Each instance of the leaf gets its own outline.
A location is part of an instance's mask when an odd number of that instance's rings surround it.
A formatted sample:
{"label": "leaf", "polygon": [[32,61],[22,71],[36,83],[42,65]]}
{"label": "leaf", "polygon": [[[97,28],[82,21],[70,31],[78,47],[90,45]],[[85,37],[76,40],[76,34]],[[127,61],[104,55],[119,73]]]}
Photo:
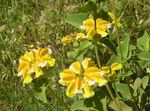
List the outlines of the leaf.
{"label": "leaf", "polygon": [[78,58],[78,60],[82,59],[84,54],[89,50],[86,49],[88,49],[91,44],[92,46],[92,43],[91,42],[86,40],[86,41],[81,42],[80,46],[72,51],[69,51],[67,54],[67,56],[70,58],[74,58],[72,59]]}
{"label": "leaf", "polygon": [[41,91],[37,92],[36,91],[36,95],[37,99],[39,99],[45,103],[47,102],[46,94],[46,90],[47,86],[43,85],[44,86],[40,87]]}
{"label": "leaf", "polygon": [[142,60],[149,61],[150,59],[150,52],[144,51],[145,52],[141,52],[139,55],[139,58]]}
{"label": "leaf", "polygon": [[84,20],[88,18],[88,14],[86,13],[75,13],[77,14],[72,14],[67,16],[65,20],[65,22],[66,22],[74,26],[79,29],[80,29],[80,26],[82,26]]}
{"label": "leaf", "polygon": [[74,103],[73,105],[72,103],[71,110],[71,111],[82,110],[87,111],[94,110],[95,111],[94,108],[90,107],[86,107],[84,103],[84,100],[79,100],[79,101]]}
{"label": "leaf", "polygon": [[111,64],[116,63],[121,63],[121,56],[119,55],[115,55],[115,54],[111,56],[107,63],[107,66],[111,66]]}
{"label": "leaf", "polygon": [[132,97],[130,91],[129,86],[127,84],[121,83],[116,83],[115,85],[118,92],[120,92],[121,95],[125,98],[131,98]]}
{"label": "leaf", "polygon": [[123,59],[127,58],[129,52],[129,48],[130,44],[129,46],[130,36],[127,36],[121,43],[121,44],[122,57]]}
{"label": "leaf", "polygon": [[96,11],[96,4],[95,6],[94,2],[90,1],[88,1],[84,6],[79,9],[80,12],[87,12]]}
{"label": "leaf", "polygon": [[137,44],[138,48],[142,51],[150,51],[150,37],[146,31],[145,31],[143,36],[137,39]]}
{"label": "leaf", "polygon": [[139,78],[137,78],[134,82],[133,88],[135,91],[139,88],[141,87],[141,79]]}
{"label": "leaf", "polygon": [[149,80],[149,76],[144,76],[141,80],[143,88],[145,89],[147,87]]}
{"label": "leaf", "polygon": [[[121,111],[133,111],[132,107],[129,106],[122,101],[118,101],[117,99],[116,102],[115,101],[110,102],[109,107],[112,108],[114,111],[120,111],[121,110]],[[118,103],[116,104],[116,103]],[[119,104],[117,105],[117,104]],[[122,108],[120,109],[120,108]]]}

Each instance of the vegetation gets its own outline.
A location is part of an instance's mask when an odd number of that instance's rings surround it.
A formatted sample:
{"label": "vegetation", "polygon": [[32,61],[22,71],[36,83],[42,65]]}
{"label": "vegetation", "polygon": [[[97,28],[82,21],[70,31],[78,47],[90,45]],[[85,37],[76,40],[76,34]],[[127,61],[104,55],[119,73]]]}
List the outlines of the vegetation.
{"label": "vegetation", "polygon": [[148,111],[150,108],[150,60],[150,0],[66,0],[0,0],[0,66],[0,111],[65,111]]}

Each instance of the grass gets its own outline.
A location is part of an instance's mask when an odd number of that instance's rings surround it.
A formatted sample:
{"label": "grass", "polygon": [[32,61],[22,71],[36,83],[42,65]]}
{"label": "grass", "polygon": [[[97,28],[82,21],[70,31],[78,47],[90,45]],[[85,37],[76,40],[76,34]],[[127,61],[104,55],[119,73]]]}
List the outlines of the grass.
{"label": "grass", "polygon": [[[60,50],[65,50],[61,47],[59,39],[63,36],[75,30],[76,29],[63,21],[67,14],[73,13],[78,11],[79,7],[83,5],[84,1],[80,0],[0,0],[0,11],[1,9],[0,16],[0,111],[39,111],[39,109],[42,111],[64,111],[63,105],[57,99],[50,95],[51,91],[47,90],[48,103],[44,103],[38,99],[37,100],[35,92],[31,86],[23,86],[21,81],[19,77],[17,77],[17,73],[18,59],[22,53],[30,47],[30,45],[34,45],[34,47],[44,46],[48,46],[52,48],[54,52],[58,54],[57,60],[61,62],[59,63],[62,68],[65,67],[62,63],[67,62],[67,58],[63,59],[66,55],[60,53]],[[149,18],[150,16],[150,0],[126,0],[124,1],[119,1],[116,7],[118,12],[120,13],[120,17],[123,18],[122,20],[127,27],[127,29],[123,30],[128,32],[132,35],[132,39],[134,39],[135,35],[145,29],[150,32]],[[64,92],[59,87],[59,85],[56,80],[52,80],[56,85],[52,86],[55,88],[52,90],[56,91],[56,96],[62,98],[64,102],[69,104],[73,101],[64,96]],[[60,70],[55,70],[54,77]],[[109,6],[110,4],[106,2],[106,6]],[[56,89],[59,88],[59,90]]]}

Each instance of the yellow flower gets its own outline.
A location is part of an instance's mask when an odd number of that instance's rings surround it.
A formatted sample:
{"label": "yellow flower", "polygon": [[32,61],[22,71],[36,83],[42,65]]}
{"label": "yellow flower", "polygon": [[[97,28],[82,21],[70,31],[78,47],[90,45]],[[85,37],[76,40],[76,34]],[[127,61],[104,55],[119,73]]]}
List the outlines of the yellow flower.
{"label": "yellow flower", "polygon": [[[112,12],[108,12],[108,14],[112,20],[112,23],[115,24],[115,17],[113,13]],[[117,27],[121,27],[121,24],[119,19],[117,19]]]}
{"label": "yellow flower", "polygon": [[[40,76],[44,74],[42,70],[42,68],[47,66],[48,67],[54,66],[55,62],[55,59],[51,57],[50,51],[46,48],[38,48],[38,50],[34,49],[32,49],[32,50],[28,52],[27,50],[24,55],[20,57],[19,62],[20,63],[18,69],[18,73],[19,71],[18,75],[21,76],[22,74],[23,79],[23,83],[26,84],[30,83],[33,79],[33,78],[38,78]],[[35,73],[35,77],[34,77],[34,73]]]}
{"label": "yellow flower", "polygon": [[76,33],[76,40],[79,41],[80,41],[85,38],[85,34],[81,32],[80,33]]}
{"label": "yellow flower", "polygon": [[103,76],[108,79],[109,78],[115,75],[117,70],[120,70],[122,68],[122,64],[117,63],[113,63],[111,66],[111,67],[106,66],[101,68],[101,72],[100,72],[102,76]]}
{"label": "yellow flower", "polygon": [[96,22],[96,26],[95,27],[95,23],[94,19],[87,19],[84,21],[83,22],[83,26],[81,26],[81,29],[84,29],[87,34],[86,36],[88,40],[89,38],[90,40],[93,39],[94,35],[97,34],[101,35],[101,37],[104,37],[108,35],[107,31],[109,24],[109,22],[105,20],[104,20],[101,18],[97,18]]}
{"label": "yellow flower", "polygon": [[62,44],[65,46],[73,42],[73,38],[72,35],[67,35],[61,39]]}
{"label": "yellow flower", "polygon": [[107,79],[106,81],[101,75],[98,68],[96,67],[91,67],[90,64],[91,61],[90,58],[85,58],[82,62],[81,64],[79,61],[77,61],[71,64],[69,68],[64,70],[64,71],[60,73],[60,78],[59,83],[65,86],[67,86],[66,95],[69,97],[74,97],[76,94],[81,93],[82,93],[85,98],[88,98],[93,96],[94,95],[94,91],[93,91],[91,86],[95,84],[96,83],[97,83],[101,86],[107,83]]}
{"label": "yellow flower", "polygon": [[96,27],[97,33],[101,35],[103,37],[107,36],[109,34],[105,31],[107,31],[109,24],[109,22],[100,18],[99,17],[96,21]]}

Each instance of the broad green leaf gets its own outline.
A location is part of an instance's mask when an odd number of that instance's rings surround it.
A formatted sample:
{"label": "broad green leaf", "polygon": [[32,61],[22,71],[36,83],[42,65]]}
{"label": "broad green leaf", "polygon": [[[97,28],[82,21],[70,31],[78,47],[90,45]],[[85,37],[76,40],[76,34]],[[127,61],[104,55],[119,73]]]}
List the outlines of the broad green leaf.
{"label": "broad green leaf", "polygon": [[137,44],[138,48],[142,51],[150,51],[150,37],[146,31],[143,36],[137,39]]}
{"label": "broad green leaf", "polygon": [[119,55],[115,55],[115,54],[111,56],[107,63],[108,66],[111,66],[112,63],[121,63],[121,56]]}
{"label": "broad green leaf", "polygon": [[47,86],[43,85],[40,89],[42,91],[36,92],[36,98],[39,99],[45,103],[47,102],[46,94],[46,90]]}
{"label": "broad green leaf", "polygon": [[137,78],[134,82],[133,88],[135,92],[138,88],[142,87],[141,86],[141,79],[139,78]]}
{"label": "broad green leaf", "polygon": [[150,61],[150,52],[146,51],[142,52],[139,54],[139,57],[141,60]]}
{"label": "broad green leaf", "polygon": [[67,56],[70,58],[74,58],[72,59],[78,58],[78,60],[81,60],[82,59],[84,54],[89,50],[86,49],[88,49],[91,44],[92,46],[92,43],[91,42],[86,40],[86,41],[81,42],[80,46],[72,51],[69,51],[67,54]]}
{"label": "broad green leaf", "polygon": [[[120,101],[116,99],[116,101],[114,101],[110,102],[109,107],[113,109],[115,111],[133,111],[132,107],[129,106],[122,101]],[[116,105],[116,103],[117,103],[117,104]]]}
{"label": "broad green leaf", "polygon": [[77,14],[72,14],[67,16],[65,20],[65,22],[66,22],[74,26],[79,29],[81,28],[79,27],[83,25],[83,21],[87,19],[88,18],[88,14],[86,13],[75,13]]}
{"label": "broad green leaf", "polygon": [[72,103],[71,110],[71,111],[75,111],[79,110],[88,111],[92,110],[97,111],[93,109],[95,108],[90,107],[86,107],[84,103],[84,100],[79,100],[79,101],[74,103],[73,105]]}
{"label": "broad green leaf", "polygon": [[[122,59],[128,58],[127,57],[129,52],[129,48],[130,44],[129,46],[130,36],[127,36],[121,43],[121,47],[122,55]],[[118,49],[118,51],[119,51],[119,50]]]}
{"label": "broad green leaf", "polygon": [[96,11],[96,6],[94,2],[90,1],[86,2],[84,6],[80,8],[80,10],[78,11],[83,12],[87,12]]}
{"label": "broad green leaf", "polygon": [[149,80],[149,76],[144,76],[141,80],[143,88],[145,89],[147,87]]}
{"label": "broad green leaf", "polygon": [[115,85],[118,93],[119,91],[121,95],[125,98],[131,98],[131,93],[128,85],[123,83],[116,83]]}

